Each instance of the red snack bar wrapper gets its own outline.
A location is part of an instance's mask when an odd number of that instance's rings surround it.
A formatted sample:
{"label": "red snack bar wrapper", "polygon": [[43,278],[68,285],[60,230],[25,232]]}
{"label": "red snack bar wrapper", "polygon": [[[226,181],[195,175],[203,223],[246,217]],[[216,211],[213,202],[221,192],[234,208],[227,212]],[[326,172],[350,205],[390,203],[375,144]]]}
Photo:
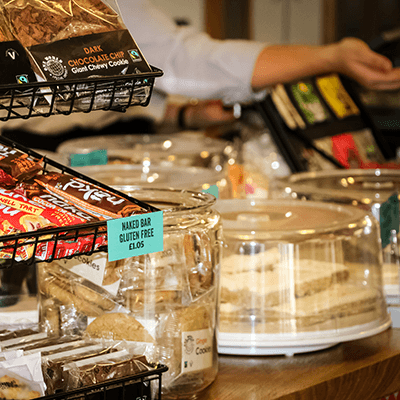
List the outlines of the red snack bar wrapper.
{"label": "red snack bar wrapper", "polygon": [[47,260],[51,258],[58,259],[74,255],[80,253],[86,253],[97,250],[99,248],[107,245],[107,238],[106,233],[98,235],[94,240],[94,234],[87,233],[87,235],[77,238],[65,239],[67,240],[62,239],[57,241],[56,249],[54,251],[55,241],[49,241],[39,244],[36,251],[35,256],[38,260]]}
{"label": "red snack bar wrapper", "polygon": [[[0,187],[0,235],[9,235],[24,232],[36,231],[37,229],[67,226],[81,224],[87,221],[84,217],[84,213],[75,214],[45,200],[38,197],[41,204],[31,200],[21,194]],[[94,239],[94,234],[81,229],[80,234],[77,238],[74,232],[60,234],[56,245],[53,239],[54,235],[44,233],[41,239],[36,248],[35,257],[40,260],[44,260],[52,258],[60,258],[83,252],[87,253],[98,249],[98,248],[107,244],[107,239],[106,232],[100,233],[107,229],[100,226],[98,235]],[[34,242],[33,237],[25,240],[19,240],[17,252],[15,257],[17,261],[26,260],[33,256]],[[7,247],[0,250],[0,257],[7,258],[12,258],[14,248],[13,241],[6,241],[0,244]],[[89,215],[89,220],[97,220]],[[24,244],[27,240],[32,244]],[[44,196],[48,193],[41,193]]]}
{"label": "red snack bar wrapper", "polygon": [[0,187],[0,204],[16,209],[27,212],[33,216],[40,216],[45,218],[49,221],[57,226],[66,226],[85,223],[85,219],[54,205],[44,203],[40,204],[18,193]]}
{"label": "red snack bar wrapper", "polygon": [[76,177],[66,174],[62,174],[54,172],[44,175],[40,175],[35,178],[36,183],[46,188],[51,193],[63,198],[73,205],[87,213],[95,216],[101,220],[106,220],[151,212],[140,205],[130,201],[127,199],[98,186]]}
{"label": "red snack bar wrapper", "polygon": [[[51,223],[49,220],[41,216],[33,215],[25,211],[23,211],[1,204],[0,205],[0,235],[9,235],[24,232],[28,232],[43,228],[55,227],[56,225]],[[16,260],[27,260],[33,256],[34,246],[30,244],[19,246],[16,256]],[[11,246],[0,249],[0,257],[8,259],[12,258],[14,249],[13,248],[13,240],[10,241],[0,242],[0,246]],[[23,239],[20,239],[17,244],[25,243]]]}
{"label": "red snack bar wrapper", "polygon": [[0,168],[2,171],[0,175],[0,185],[9,187],[14,186],[18,182],[32,178],[34,176],[43,169],[41,161],[30,156],[14,148],[0,144]]}

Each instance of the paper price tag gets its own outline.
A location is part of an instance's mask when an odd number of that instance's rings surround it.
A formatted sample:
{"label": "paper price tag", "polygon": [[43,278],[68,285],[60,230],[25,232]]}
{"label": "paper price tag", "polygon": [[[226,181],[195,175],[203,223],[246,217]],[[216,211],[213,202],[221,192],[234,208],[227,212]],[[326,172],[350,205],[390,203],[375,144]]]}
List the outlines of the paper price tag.
{"label": "paper price tag", "polygon": [[387,201],[381,204],[379,218],[381,234],[382,244],[382,248],[384,248],[390,243],[391,231],[394,230],[399,234],[399,219],[400,221],[399,212],[399,203],[398,194],[394,193]]}
{"label": "paper price tag", "polygon": [[108,257],[109,261],[113,261],[156,252],[163,251],[163,215],[162,211],[155,212],[127,217],[119,219],[115,219],[107,221],[108,240]]}
{"label": "paper price tag", "polygon": [[71,167],[78,167],[94,165],[105,165],[108,163],[107,150],[97,150],[89,153],[83,154],[70,154],[70,163]]}
{"label": "paper price tag", "polygon": [[207,189],[203,189],[202,191],[203,193],[207,193],[211,194],[218,199],[219,191],[219,189],[217,185],[212,185]]}

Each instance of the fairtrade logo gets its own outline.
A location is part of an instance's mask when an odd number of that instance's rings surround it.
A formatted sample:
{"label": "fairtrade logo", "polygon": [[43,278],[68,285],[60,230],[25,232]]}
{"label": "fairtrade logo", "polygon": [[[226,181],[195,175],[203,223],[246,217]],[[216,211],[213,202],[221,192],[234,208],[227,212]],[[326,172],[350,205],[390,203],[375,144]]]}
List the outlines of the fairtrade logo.
{"label": "fairtrade logo", "polygon": [[194,350],[195,345],[194,342],[194,338],[190,335],[188,335],[185,340],[184,342],[184,346],[186,354],[191,354]]}
{"label": "fairtrade logo", "polygon": [[29,82],[28,75],[24,74],[22,75],[17,75],[16,77],[17,83],[21,84],[25,84]]}
{"label": "fairtrade logo", "polygon": [[57,80],[65,79],[67,75],[67,70],[65,66],[63,65],[63,61],[57,57],[53,56],[46,56],[42,62],[42,66],[44,71],[48,72],[51,77]]}
{"label": "fairtrade logo", "polygon": [[128,52],[134,62],[137,62],[142,60],[142,59],[138,50],[134,49],[132,50],[128,50]]}

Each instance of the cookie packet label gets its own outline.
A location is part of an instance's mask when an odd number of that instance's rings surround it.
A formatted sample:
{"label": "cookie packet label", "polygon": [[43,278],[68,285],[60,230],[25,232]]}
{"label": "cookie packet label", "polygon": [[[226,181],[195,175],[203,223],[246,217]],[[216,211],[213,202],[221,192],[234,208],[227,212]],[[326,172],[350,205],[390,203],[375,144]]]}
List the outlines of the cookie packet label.
{"label": "cookie packet label", "polygon": [[182,353],[181,372],[182,374],[205,369],[212,367],[213,355],[213,337],[210,329],[205,329],[194,331],[182,332]]}
{"label": "cookie packet label", "polygon": [[32,46],[28,49],[39,70],[46,80],[53,81],[59,81],[67,79],[78,79],[102,76],[110,76],[133,73],[142,73],[151,72],[152,70],[127,29],[81,36],[60,40],[50,43],[36,45]]}
{"label": "cookie packet label", "polygon": [[163,251],[163,211],[157,211],[151,213],[109,220],[107,221],[108,241],[108,261],[115,261],[126,258]]}

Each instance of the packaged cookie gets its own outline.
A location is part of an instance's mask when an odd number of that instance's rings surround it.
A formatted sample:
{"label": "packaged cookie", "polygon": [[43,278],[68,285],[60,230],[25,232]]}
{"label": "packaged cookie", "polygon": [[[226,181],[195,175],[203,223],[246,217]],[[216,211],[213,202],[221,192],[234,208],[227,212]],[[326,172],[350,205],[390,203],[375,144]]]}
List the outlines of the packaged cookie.
{"label": "packaged cookie", "polygon": [[[54,264],[41,264],[38,269],[38,287],[40,295],[40,322],[43,327],[49,329],[53,332],[57,331],[64,335],[67,334],[80,334],[86,328],[88,319],[100,316],[106,312],[113,310],[117,305],[109,293],[94,285],[83,278],[61,267]],[[52,313],[49,314],[47,310],[49,303],[51,304]],[[55,318],[50,321],[49,317]]]}
{"label": "packaged cookie", "polygon": [[[109,83],[96,87],[96,103],[92,104],[91,94],[94,89],[93,84],[83,84],[85,80],[97,77],[152,72],[151,68],[145,59],[138,46],[123,23],[116,4],[110,5],[100,0],[67,0],[55,3],[36,0],[12,0],[4,3],[4,10],[10,26],[15,36],[27,50],[33,63],[35,71],[40,80],[57,81],[72,80],[82,80],[82,85],[77,86],[78,90],[74,95],[80,99],[74,102],[74,106],[80,108],[90,107],[95,109],[103,106],[115,95],[115,102],[124,103],[146,101],[151,88],[144,83],[141,87],[132,88],[132,81],[129,87],[123,85],[115,92]],[[60,100],[68,101],[71,96],[68,91],[61,90]],[[141,94],[132,98],[129,94],[133,89]],[[60,101],[56,105],[69,107],[70,103],[64,104]]]}
{"label": "packaged cookie", "polygon": [[43,393],[40,387],[40,385],[33,381],[27,379],[23,377],[12,371],[10,371],[5,368],[0,368],[0,398],[5,400],[26,399],[28,400],[41,397]]}

